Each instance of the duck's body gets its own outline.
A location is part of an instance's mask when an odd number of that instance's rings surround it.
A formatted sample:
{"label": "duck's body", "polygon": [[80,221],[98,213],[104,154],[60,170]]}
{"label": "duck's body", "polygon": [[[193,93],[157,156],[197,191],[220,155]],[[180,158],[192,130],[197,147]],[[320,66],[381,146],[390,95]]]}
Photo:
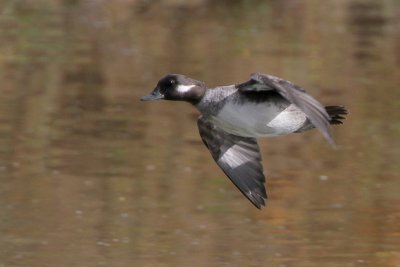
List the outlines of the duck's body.
{"label": "duck's body", "polygon": [[210,151],[215,161],[232,181],[249,200],[258,208],[265,205],[264,201],[267,197],[264,185],[265,179],[261,162],[261,157],[256,138],[279,136],[315,128],[319,130],[331,145],[335,145],[330,130],[330,124],[339,124],[347,112],[342,106],[334,106],[324,107],[301,88],[289,82],[271,75],[259,74],[253,74],[248,82],[242,84],[208,88],[203,83],[179,74],[170,74],[161,79],[154,91],[141,100],[150,100],[161,99],[186,101],[192,103],[201,113],[198,122],[199,131],[204,143]]}
{"label": "duck's body", "polygon": [[253,137],[257,138],[283,135],[295,132],[303,126],[308,119],[301,110],[278,94],[279,93],[271,92],[258,93],[257,95],[241,92],[233,85],[231,86],[219,87],[207,90],[204,96],[199,103],[195,105],[204,116],[228,133],[246,137]]}

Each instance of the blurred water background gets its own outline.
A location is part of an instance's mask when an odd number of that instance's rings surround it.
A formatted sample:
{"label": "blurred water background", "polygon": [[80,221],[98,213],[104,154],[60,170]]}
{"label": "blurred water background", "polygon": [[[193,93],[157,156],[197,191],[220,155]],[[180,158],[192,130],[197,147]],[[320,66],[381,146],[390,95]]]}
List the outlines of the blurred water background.
{"label": "blurred water background", "polygon": [[[396,0],[214,0],[115,0],[1,0],[0,9],[0,267],[127,266],[316,266],[400,266],[400,2]],[[263,72],[286,78],[304,87],[325,105],[343,104],[351,111],[344,125],[334,128],[334,135],[340,149],[333,151],[317,131],[260,141],[269,197],[266,208],[261,211],[254,208],[235,188],[213,161],[198,135],[196,123],[197,111],[186,103],[169,102],[141,103],[138,98],[152,90],[159,78],[168,73],[183,73],[213,86],[237,83],[247,80],[251,72]]]}

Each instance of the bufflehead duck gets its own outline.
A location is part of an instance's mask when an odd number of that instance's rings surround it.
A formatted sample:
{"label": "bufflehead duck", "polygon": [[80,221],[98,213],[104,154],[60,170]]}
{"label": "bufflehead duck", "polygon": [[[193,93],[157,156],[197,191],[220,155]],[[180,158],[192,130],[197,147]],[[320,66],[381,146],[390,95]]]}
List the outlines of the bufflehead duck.
{"label": "bufflehead duck", "polygon": [[142,101],[162,99],[169,100],[186,101],[192,104],[199,110],[201,114],[197,122],[201,138],[215,161],[238,189],[259,209],[264,206],[267,195],[264,185],[265,181],[259,148],[256,138],[265,137],[270,137],[302,132],[316,127],[331,145],[335,145],[330,129],[330,124],[341,124],[348,111],[342,106],[323,106],[300,87],[290,82],[271,75],[261,74],[252,74],[250,80],[240,84],[208,88],[204,83],[180,74],[169,74],[162,78],[151,93],[141,98]]}

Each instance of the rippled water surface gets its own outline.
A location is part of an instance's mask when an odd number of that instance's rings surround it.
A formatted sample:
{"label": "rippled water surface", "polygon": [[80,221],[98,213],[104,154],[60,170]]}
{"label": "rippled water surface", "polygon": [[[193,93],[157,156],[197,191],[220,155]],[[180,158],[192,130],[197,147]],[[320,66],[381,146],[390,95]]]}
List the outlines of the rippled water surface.
{"label": "rippled water surface", "polygon": [[[400,10],[400,2],[396,0],[303,0],[236,1],[174,0],[146,1],[60,0],[18,1],[0,1],[0,267],[92,266],[400,266]],[[183,73],[213,86],[247,81],[250,72],[263,72],[286,78],[304,87],[324,104],[343,104],[351,111],[344,125],[333,128],[338,150],[331,149],[317,131],[260,141],[267,178],[268,204],[262,211],[257,210],[239,193],[213,161],[198,135],[196,123],[197,111],[187,103],[173,102],[142,103],[138,99],[152,89],[160,77],[168,73]]]}

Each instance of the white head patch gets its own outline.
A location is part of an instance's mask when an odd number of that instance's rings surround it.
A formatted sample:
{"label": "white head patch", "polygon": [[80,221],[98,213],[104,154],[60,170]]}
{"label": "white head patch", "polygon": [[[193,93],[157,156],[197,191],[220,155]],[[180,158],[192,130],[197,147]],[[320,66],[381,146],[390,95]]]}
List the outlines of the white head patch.
{"label": "white head patch", "polygon": [[195,87],[195,85],[178,85],[176,89],[178,92],[183,93],[189,92],[191,88]]}

